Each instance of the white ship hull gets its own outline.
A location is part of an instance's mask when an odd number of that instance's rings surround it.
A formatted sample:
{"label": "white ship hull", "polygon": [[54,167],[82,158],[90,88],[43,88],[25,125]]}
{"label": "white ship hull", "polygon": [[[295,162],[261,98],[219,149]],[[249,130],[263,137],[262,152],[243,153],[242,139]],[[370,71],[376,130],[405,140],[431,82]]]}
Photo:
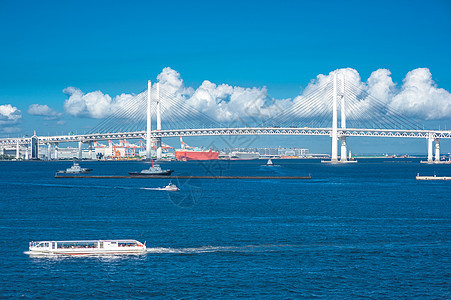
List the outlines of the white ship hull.
{"label": "white ship hull", "polygon": [[146,252],[146,246],[138,241],[134,240],[83,240],[81,241],[49,241],[31,242],[29,248],[28,254],[35,255],[108,255],[131,254],[138,254]]}

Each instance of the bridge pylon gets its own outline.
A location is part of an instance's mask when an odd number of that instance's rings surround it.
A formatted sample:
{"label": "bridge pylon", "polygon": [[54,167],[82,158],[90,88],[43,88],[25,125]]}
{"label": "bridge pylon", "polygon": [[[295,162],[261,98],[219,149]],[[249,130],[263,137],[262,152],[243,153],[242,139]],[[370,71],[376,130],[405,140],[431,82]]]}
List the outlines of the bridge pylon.
{"label": "bridge pylon", "polygon": [[[156,106],[157,126],[157,131],[161,131],[161,111],[160,92],[160,86],[158,81],[156,84]],[[162,150],[161,145],[162,145],[161,141],[161,137],[159,137],[155,139],[156,152],[156,156],[157,160],[161,160],[162,156]]]}
{"label": "bridge pylon", "polygon": [[147,99],[147,121],[146,140],[146,159],[149,160],[151,159],[151,82],[152,81],[148,80]]}
{"label": "bridge pylon", "polygon": [[[357,162],[348,160],[347,151],[347,145],[346,140],[347,136],[343,133],[346,131],[346,121],[345,98],[345,77],[342,73],[342,83],[340,89],[340,94],[338,94],[337,72],[335,71],[333,74],[333,105],[332,128],[331,136],[332,142],[332,146],[331,161],[321,161],[323,162],[336,163],[340,163]],[[338,96],[340,96],[340,104],[341,118],[340,122],[341,132],[339,135],[338,130]],[[340,141],[340,160],[338,160],[338,141]]]}

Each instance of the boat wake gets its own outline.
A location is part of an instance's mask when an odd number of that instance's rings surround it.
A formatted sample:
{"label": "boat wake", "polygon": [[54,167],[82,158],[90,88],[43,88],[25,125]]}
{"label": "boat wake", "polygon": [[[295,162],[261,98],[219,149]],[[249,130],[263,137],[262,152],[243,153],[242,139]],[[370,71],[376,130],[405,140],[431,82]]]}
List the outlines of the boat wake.
{"label": "boat wake", "polygon": [[165,248],[163,247],[147,248],[147,253],[162,254],[189,254],[212,253],[219,252],[242,253],[252,253],[273,252],[296,248],[292,245],[246,245],[244,246],[206,246],[191,248]]}

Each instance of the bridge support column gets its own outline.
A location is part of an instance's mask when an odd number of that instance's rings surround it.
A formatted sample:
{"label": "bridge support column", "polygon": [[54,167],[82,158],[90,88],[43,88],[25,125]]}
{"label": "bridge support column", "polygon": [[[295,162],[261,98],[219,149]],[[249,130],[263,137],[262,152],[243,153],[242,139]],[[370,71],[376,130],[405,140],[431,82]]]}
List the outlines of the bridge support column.
{"label": "bridge support column", "polygon": [[17,141],[16,146],[16,159],[19,159],[20,157],[20,150],[19,141]]}
{"label": "bridge support column", "polygon": [[156,152],[156,156],[157,160],[161,160],[162,159],[162,155],[161,138],[156,138],[155,140]]}
{"label": "bridge support column", "polygon": [[89,143],[89,159],[92,160],[93,160],[92,151],[93,153],[92,148],[93,148],[92,145],[93,147],[92,142],[91,140]]}
{"label": "bridge support column", "polygon": [[428,163],[432,163],[433,161],[433,143],[434,139],[431,133],[430,132],[428,139],[428,157],[427,161]]}
{"label": "bridge support column", "polygon": [[338,139],[340,139],[341,146],[340,159],[341,162],[346,162],[347,160],[347,151],[346,136],[342,136]]}
{"label": "bridge support column", "polygon": [[50,143],[48,144],[47,155],[47,159],[50,160],[51,160],[51,158],[52,144]]}
{"label": "bridge support column", "polygon": [[54,152],[54,159],[57,160],[58,160],[58,143],[55,143]]}
{"label": "bridge support column", "polygon": [[81,160],[82,160],[82,149],[83,143],[84,142],[80,141],[78,143],[78,159]]}
{"label": "bridge support column", "polygon": [[333,77],[333,111],[332,132],[332,146],[331,161],[333,162],[337,162],[338,160],[338,151],[337,142],[338,138],[337,119],[337,77],[336,72],[334,72]]}
{"label": "bridge support column", "polygon": [[440,140],[441,139],[437,138],[435,140],[435,162],[439,162],[440,160]]}

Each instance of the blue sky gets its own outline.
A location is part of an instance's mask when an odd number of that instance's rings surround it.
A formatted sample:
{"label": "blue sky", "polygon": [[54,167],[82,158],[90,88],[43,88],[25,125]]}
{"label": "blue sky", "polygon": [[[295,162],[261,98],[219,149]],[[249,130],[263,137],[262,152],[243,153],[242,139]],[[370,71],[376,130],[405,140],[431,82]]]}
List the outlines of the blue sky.
{"label": "blue sky", "polygon": [[[129,3],[114,1],[28,1],[24,2],[0,0],[0,99],[0,105],[10,104],[21,111],[22,117],[9,135],[30,134],[34,128],[43,134],[60,133],[75,129],[82,130],[86,124],[97,124],[98,119],[70,116],[64,109],[64,102],[69,97],[61,91],[71,85],[86,93],[98,90],[113,97],[122,93],[137,93],[145,89],[147,80],[154,80],[164,67],[169,67],[180,73],[185,85],[197,89],[205,79],[217,84],[247,87],[267,87],[269,96],[277,98],[294,98],[317,74],[326,74],[338,68],[354,68],[365,82],[377,69],[389,69],[394,82],[400,85],[408,72],[418,68],[428,68],[437,87],[451,92],[451,1],[339,1],[169,1],[133,1]],[[53,120],[27,114],[30,104],[47,105],[62,116]],[[450,119],[442,118],[435,123],[451,126]]]}

